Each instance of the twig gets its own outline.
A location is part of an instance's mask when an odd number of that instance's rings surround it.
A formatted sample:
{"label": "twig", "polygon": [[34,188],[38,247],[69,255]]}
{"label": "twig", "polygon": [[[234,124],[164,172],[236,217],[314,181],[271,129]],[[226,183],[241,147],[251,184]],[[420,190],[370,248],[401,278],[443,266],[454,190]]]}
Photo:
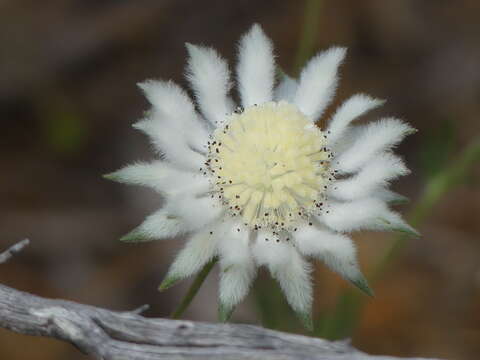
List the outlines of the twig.
{"label": "twig", "polygon": [[[139,314],[149,307],[145,305],[133,311],[117,312],[68,301],[43,298],[19,291],[0,284],[0,327],[24,334],[50,337],[71,343],[85,353],[102,360],[148,360],[171,359],[230,360],[297,360],[301,359],[324,360],[328,359],[343,360],[351,359],[362,360],[372,359],[383,360],[391,360],[396,358],[385,356],[372,356],[356,350],[346,341],[331,342],[321,339],[289,334],[270,330],[255,326],[235,324],[216,324],[177,320],[145,318]],[[23,241],[1,254],[7,259],[27,245],[29,241]]]}
{"label": "twig", "polygon": [[4,252],[0,254],[0,264],[7,262],[13,255],[19,252],[30,243],[30,239],[25,239],[21,241],[12,246]]}
{"label": "twig", "polygon": [[255,326],[235,324],[216,324],[166,319],[149,319],[132,312],[117,312],[72,302],[42,298],[4,286],[0,284],[0,326],[23,334],[52,337],[72,343],[82,351],[98,359],[111,360],[210,359],[234,360],[243,359],[267,360],[332,359],[341,360],[352,359],[362,360],[371,359],[395,359],[390,357],[367,355],[353,348],[346,341],[332,342],[321,339],[289,334],[270,330]]}

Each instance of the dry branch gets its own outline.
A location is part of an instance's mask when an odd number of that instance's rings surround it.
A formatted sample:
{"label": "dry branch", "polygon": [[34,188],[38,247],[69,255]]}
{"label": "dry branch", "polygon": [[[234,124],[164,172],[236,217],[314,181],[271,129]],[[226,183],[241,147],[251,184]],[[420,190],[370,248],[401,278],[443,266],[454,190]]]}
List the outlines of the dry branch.
{"label": "dry branch", "polygon": [[[220,360],[266,360],[333,359],[340,360],[353,359],[357,360],[378,359],[390,360],[394,357],[368,355],[353,348],[345,341],[332,342],[321,339],[289,334],[270,330],[255,326],[236,324],[218,324],[176,320],[147,318],[140,315],[147,307],[143,306],[133,311],[117,312],[67,301],[42,298],[4,286],[0,284],[0,327],[24,334],[51,337],[71,343],[85,353],[97,359],[115,360],[199,359]],[[0,256],[5,261],[27,243],[12,248]]]}
{"label": "dry branch", "polygon": [[0,264],[7,262],[13,255],[19,252],[31,242],[27,239],[25,239],[15,244],[2,253],[0,253]]}

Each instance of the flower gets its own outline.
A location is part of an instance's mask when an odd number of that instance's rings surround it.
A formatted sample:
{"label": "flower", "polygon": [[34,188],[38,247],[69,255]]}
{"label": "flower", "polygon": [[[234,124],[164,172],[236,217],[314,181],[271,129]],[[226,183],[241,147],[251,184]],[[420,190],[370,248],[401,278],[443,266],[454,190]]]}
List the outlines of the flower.
{"label": "flower", "polygon": [[140,226],[124,237],[123,241],[145,241],[188,234],[189,240],[177,256],[160,288],[164,289],[197,272],[213,258],[218,257],[221,269],[219,291],[220,315],[225,320],[248,292],[259,266],[266,266],[280,285],[292,309],[309,325],[312,300],[309,258],[317,258],[368,294],[373,295],[358,265],[354,243],[346,234],[357,230],[397,230],[416,235],[416,231],[387,206],[405,198],[387,189],[390,181],[409,172],[403,161],[391,151],[405,136],[416,130],[396,118],[387,118],[363,125],[351,125],[353,120],[384,103],[363,94],[354,95],[341,105],[322,130],[315,124],[332,100],[338,81],[337,71],[346,54],[345,48],[335,47],[319,54],[308,62],[298,80],[286,76],[275,86],[276,69],[271,41],[266,36],[259,25],[254,25],[240,41],[236,76],[241,106],[236,106],[229,94],[232,87],[231,76],[226,62],[213,49],[187,44],[189,57],[186,75],[194,93],[200,115],[186,92],[173,82],[149,80],[139,85],[153,107],[142,120],[133,126],[149,136],[161,159],[148,163],[136,163],[107,176],[115,181],[152,187],[166,198],[165,206],[147,218]]}

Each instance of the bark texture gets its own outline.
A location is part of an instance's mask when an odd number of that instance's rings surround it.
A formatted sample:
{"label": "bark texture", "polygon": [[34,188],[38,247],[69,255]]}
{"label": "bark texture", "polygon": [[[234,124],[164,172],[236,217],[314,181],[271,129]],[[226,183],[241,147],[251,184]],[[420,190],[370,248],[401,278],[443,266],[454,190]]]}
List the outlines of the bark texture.
{"label": "bark texture", "polygon": [[[377,359],[390,360],[396,358],[387,356],[372,356],[359,351],[349,345],[348,341],[340,341],[332,342],[322,339],[284,333],[255,326],[238,324],[218,324],[145,317],[140,314],[149,307],[147,305],[132,311],[122,312],[112,311],[68,301],[43,298],[0,285],[0,327],[24,334],[50,337],[69,342],[85,353],[97,359],[114,360],[202,359],[207,360],[288,360],[313,359],[318,360],[331,359],[340,360],[353,359],[358,360]],[[23,241],[0,255],[0,263],[8,260],[12,254],[21,250],[29,241]]]}

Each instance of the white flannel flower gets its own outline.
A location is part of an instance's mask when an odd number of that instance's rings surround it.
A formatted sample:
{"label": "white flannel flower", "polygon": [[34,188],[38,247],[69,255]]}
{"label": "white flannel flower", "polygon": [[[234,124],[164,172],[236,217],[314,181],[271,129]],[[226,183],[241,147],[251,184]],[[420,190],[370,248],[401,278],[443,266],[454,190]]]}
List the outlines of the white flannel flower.
{"label": "white flannel flower", "polygon": [[221,269],[219,291],[220,315],[225,320],[248,292],[259,266],[266,266],[280,285],[290,305],[305,323],[309,325],[312,297],[309,257],[321,259],[327,266],[370,295],[371,291],[358,266],[355,245],[346,233],[358,230],[396,230],[417,234],[388,204],[404,198],[387,189],[390,181],[409,172],[403,161],[391,151],[413,128],[398,119],[388,118],[364,125],[351,125],[353,120],[380,105],[384,102],[362,94],[355,95],[343,103],[328,122],[324,131],[315,125],[332,99],[338,82],[337,70],[345,55],[346,49],[335,47],[319,54],[308,62],[298,80],[285,77],[275,86],[276,67],[271,42],[257,24],[240,41],[236,77],[241,105],[236,106],[229,94],[233,82],[226,62],[214,49],[187,44],[189,57],[186,75],[194,92],[199,114],[186,92],[173,82],[148,80],[140,85],[152,106],[144,119],[133,126],[149,136],[161,159],[148,163],[139,163],[128,166],[106,177],[120,182],[151,187],[166,198],[165,206],[151,215],[136,229],[124,237],[123,241],[146,241],[188,234],[189,240],[177,256],[161,286],[162,290],[202,269],[207,262],[218,256]]}

